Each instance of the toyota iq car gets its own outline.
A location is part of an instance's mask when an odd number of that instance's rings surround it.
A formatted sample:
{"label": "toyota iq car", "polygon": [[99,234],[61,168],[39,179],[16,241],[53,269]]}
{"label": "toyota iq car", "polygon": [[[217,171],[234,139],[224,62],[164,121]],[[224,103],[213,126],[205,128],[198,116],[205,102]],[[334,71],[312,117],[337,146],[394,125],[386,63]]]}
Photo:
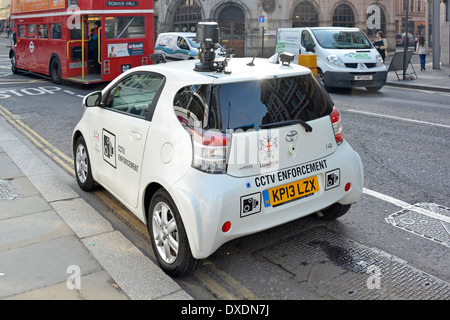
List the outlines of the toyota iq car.
{"label": "toyota iq car", "polygon": [[[100,91],[92,93],[84,98],[84,114],[72,133],[76,176],[79,186],[88,192],[100,185],[114,196],[147,226],[154,252],[162,269],[171,276],[180,276],[193,271],[198,260],[208,257],[222,245],[230,240],[280,225],[316,213],[324,219],[335,219],[346,213],[362,196],[363,184],[363,167],[359,156],[345,140],[339,111],[335,108],[330,97],[309,69],[291,63],[289,55],[280,54],[277,59],[231,58],[216,60],[213,48],[218,39],[208,36],[202,46],[200,60],[160,63],[134,68],[121,75]],[[206,32],[216,32],[213,24],[205,24]]]}

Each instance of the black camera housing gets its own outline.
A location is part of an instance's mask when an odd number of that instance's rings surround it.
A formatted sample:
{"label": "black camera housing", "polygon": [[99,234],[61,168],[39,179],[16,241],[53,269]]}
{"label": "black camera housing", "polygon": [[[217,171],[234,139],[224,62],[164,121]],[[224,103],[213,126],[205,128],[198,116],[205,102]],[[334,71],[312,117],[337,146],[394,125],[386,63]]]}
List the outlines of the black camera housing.
{"label": "black camera housing", "polygon": [[198,25],[196,37],[196,41],[200,44],[199,52],[199,56],[200,62],[195,64],[194,70],[199,72],[203,72],[214,71],[213,63],[216,56],[215,52],[218,48],[216,44],[219,42],[219,30],[217,22],[199,22]]}

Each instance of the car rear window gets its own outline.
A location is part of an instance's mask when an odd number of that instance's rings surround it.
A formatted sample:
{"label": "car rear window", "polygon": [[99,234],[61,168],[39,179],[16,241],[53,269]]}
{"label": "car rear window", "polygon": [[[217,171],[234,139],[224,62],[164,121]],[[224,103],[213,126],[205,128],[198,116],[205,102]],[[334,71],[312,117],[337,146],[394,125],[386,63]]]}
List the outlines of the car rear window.
{"label": "car rear window", "polygon": [[328,94],[313,75],[309,74],[299,76],[267,79],[223,84],[219,85],[194,85],[182,88],[177,94],[174,101],[174,108],[180,122],[186,126],[207,129],[213,129],[223,131],[241,129],[245,131],[249,129],[259,130],[260,126],[294,120],[310,121],[331,114],[334,105]]}

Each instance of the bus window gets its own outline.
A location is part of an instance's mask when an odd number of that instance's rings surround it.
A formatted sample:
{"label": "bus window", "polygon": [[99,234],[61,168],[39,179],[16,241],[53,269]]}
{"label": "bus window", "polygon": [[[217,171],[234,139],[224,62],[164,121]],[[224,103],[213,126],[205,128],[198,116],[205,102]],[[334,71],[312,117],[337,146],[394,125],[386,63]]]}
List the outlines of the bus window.
{"label": "bus window", "polygon": [[107,17],[105,21],[105,29],[106,39],[117,39],[134,38],[138,38],[145,37],[145,17],[141,17]]}
{"label": "bus window", "polygon": [[26,29],[25,25],[19,25],[18,28],[18,37],[21,38],[25,38],[25,29]]}
{"label": "bus window", "polygon": [[54,23],[56,24],[51,24],[51,38],[54,39],[61,39],[61,23]]}
{"label": "bus window", "polygon": [[70,29],[70,39],[75,40],[81,40],[82,38],[82,32],[81,27],[79,28],[74,28]]}
{"label": "bus window", "polygon": [[36,24],[29,24],[28,27],[28,38],[36,38]]}
{"label": "bus window", "polygon": [[48,26],[46,25],[38,25],[38,34],[40,39],[48,39]]}

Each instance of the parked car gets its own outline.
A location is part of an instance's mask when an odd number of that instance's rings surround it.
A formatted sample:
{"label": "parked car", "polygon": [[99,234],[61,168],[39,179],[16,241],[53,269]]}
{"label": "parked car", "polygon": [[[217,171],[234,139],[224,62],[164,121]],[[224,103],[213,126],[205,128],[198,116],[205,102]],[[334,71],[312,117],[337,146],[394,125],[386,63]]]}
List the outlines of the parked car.
{"label": "parked car", "polygon": [[[227,241],[289,222],[316,213],[324,219],[335,219],[346,213],[352,204],[361,199],[364,179],[361,159],[344,138],[340,115],[326,91],[309,69],[290,63],[290,58],[281,54],[280,64],[259,58],[238,58],[216,59],[213,52],[202,59],[155,64],[134,68],[122,74],[101,91],[91,93],[83,99],[84,113],[74,130],[72,138],[77,182],[83,190],[90,191],[101,185],[119,200],[147,226],[154,251],[161,268],[169,275],[180,276],[194,270],[198,260],[208,257]],[[208,48],[213,48],[216,37],[200,37]],[[208,29],[203,33],[199,23],[199,34],[215,33]]]}
{"label": "parked car", "polygon": [[[408,47],[412,47],[415,48],[416,46],[417,41],[418,43],[418,38],[409,33],[408,34]],[[403,33],[401,36],[401,46],[404,46],[405,39],[406,37],[406,33]]]}

